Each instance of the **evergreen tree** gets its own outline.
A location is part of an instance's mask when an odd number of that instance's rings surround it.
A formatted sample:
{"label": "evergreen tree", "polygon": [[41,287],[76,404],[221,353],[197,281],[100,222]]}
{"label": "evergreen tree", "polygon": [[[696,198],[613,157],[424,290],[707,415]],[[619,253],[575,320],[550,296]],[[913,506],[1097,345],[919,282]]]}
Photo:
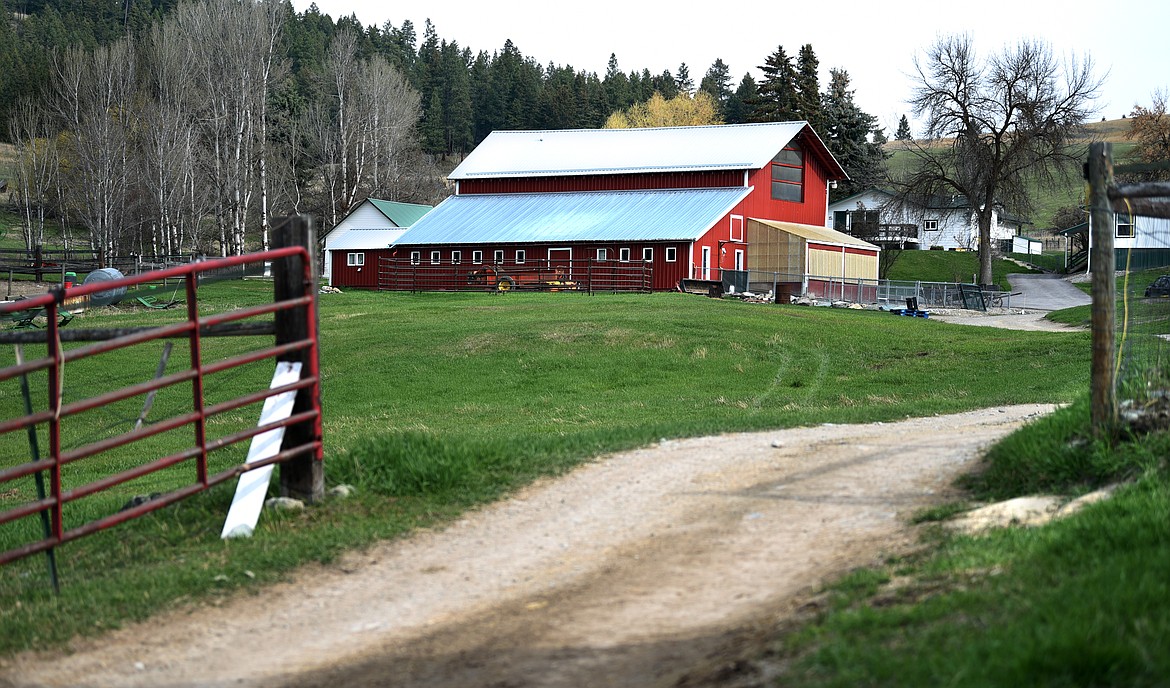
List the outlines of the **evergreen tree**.
{"label": "evergreen tree", "polygon": [[632,102],[630,97],[628,76],[619,69],[616,54],[611,53],[607,66],[606,73],[602,83],[605,90],[607,103],[607,112],[614,112],[629,106]]}
{"label": "evergreen tree", "polygon": [[655,78],[653,82],[653,90],[661,94],[666,100],[670,100],[677,96],[679,91],[675,79],[670,70],[665,70],[662,74]]}
{"label": "evergreen tree", "polygon": [[879,184],[885,177],[885,161],[888,157],[879,144],[870,141],[870,136],[876,128],[877,118],[861,110],[854,102],[854,91],[850,89],[850,79],[847,71],[836,69],[831,71],[831,81],[822,101],[825,124],[825,128],[821,135],[829,149],[851,179],[840,183],[831,196],[831,201],[843,198]]}
{"label": "evergreen tree", "polygon": [[699,90],[710,94],[719,106],[720,112],[725,114],[728,101],[732,94],[730,86],[731,80],[729,73],[729,67],[718,57],[708,70],[701,81]]}
{"label": "evergreen tree", "polygon": [[895,135],[895,139],[901,141],[912,140],[912,135],[909,123],[907,117],[903,114],[898,125]]}
{"label": "evergreen tree", "polygon": [[470,61],[470,51],[461,51],[457,42],[448,43],[444,41],[440,47],[441,81],[442,121],[444,152],[448,155],[464,155],[471,151],[473,139],[473,125],[471,92],[468,66]]}
{"label": "evergreen tree", "polygon": [[758,102],[758,89],[755,81],[750,73],[745,73],[737,89],[728,99],[725,109],[725,120],[728,124],[753,122],[754,103]]}
{"label": "evergreen tree", "polygon": [[769,55],[764,64],[759,67],[764,72],[764,78],[759,86],[757,99],[751,121],[764,122],[775,122],[790,121],[796,118],[796,73],[791,60],[785,52],[783,46],[779,46],[773,54]]}
{"label": "evergreen tree", "polygon": [[793,103],[796,117],[807,121],[818,134],[822,133],[824,123],[822,114],[820,89],[818,75],[819,62],[810,44],[805,44],[800,50],[797,60]]}
{"label": "evergreen tree", "polygon": [[694,83],[689,74],[689,69],[685,62],[680,64],[675,79],[677,89],[679,93],[683,93],[689,96],[694,90]]}

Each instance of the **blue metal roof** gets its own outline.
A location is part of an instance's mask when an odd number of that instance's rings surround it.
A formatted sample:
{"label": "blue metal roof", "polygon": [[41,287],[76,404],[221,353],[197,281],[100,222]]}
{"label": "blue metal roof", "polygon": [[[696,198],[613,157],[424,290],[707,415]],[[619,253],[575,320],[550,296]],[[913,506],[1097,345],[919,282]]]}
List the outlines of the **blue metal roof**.
{"label": "blue metal roof", "polygon": [[395,245],[614,241],[694,240],[700,237],[750,193],[751,187],[590,192],[456,195],[448,198],[412,226]]}

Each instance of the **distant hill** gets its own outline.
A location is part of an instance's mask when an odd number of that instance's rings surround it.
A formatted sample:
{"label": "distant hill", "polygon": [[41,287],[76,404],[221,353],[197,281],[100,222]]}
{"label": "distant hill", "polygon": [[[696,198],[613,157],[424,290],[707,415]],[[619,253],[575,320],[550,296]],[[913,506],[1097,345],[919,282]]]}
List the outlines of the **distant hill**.
{"label": "distant hill", "polygon": [[[1083,204],[1083,182],[1074,170],[1074,176],[1058,189],[1052,190],[1036,189],[1035,209],[1029,218],[1034,225],[1024,231],[1049,229],[1052,224],[1052,217],[1056,210],[1063,206]],[[1127,162],[1135,143],[1125,138],[1130,125],[1126,118],[1087,123],[1084,128],[1083,135],[1077,138],[1077,145],[1083,147],[1094,141],[1106,141],[1114,144],[1114,157],[1117,162]],[[913,158],[906,151],[906,144],[901,141],[889,141],[883,148],[892,155],[888,162],[891,173],[896,174],[904,170]],[[931,145],[943,145],[944,141],[933,141]],[[1084,155],[1088,151],[1080,151],[1077,155]]]}

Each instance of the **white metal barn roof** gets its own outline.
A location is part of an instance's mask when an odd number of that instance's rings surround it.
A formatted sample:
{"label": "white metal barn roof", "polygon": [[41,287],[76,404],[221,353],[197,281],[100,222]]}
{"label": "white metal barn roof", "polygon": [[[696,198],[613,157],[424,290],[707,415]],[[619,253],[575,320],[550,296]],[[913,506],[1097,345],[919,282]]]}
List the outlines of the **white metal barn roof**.
{"label": "white metal barn roof", "polygon": [[808,125],[803,121],[769,123],[630,129],[601,129],[534,131],[493,131],[448,177],[452,180],[487,178],[561,176],[596,174],[703,171],[733,169],[760,169]]}

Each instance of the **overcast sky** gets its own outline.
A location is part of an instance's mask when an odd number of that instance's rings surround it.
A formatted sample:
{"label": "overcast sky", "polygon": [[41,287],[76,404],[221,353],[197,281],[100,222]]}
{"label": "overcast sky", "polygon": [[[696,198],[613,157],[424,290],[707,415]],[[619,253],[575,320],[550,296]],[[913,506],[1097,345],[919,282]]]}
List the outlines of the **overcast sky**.
{"label": "overcast sky", "polygon": [[[625,73],[645,68],[658,75],[685,62],[696,85],[717,57],[729,65],[735,86],[747,71],[760,80],[759,65],[781,45],[794,57],[802,44],[811,43],[820,63],[822,88],[828,83],[830,67],[848,70],[859,107],[875,116],[892,133],[901,114],[910,114],[904,101],[911,95],[913,59],[939,35],[969,32],[983,55],[1023,39],[1043,38],[1060,58],[1090,56],[1105,81],[1098,117],[1119,118],[1137,103],[1148,105],[1155,90],[1170,91],[1170,3],[1165,0],[1116,0],[1103,4],[1077,0],[978,0],[964,3],[941,0],[905,0],[786,3],[675,2],[667,3],[603,0],[567,3],[527,0],[497,3],[463,0],[432,2],[392,3],[385,0],[316,0],[321,11],[335,18],[354,14],[363,25],[412,21],[421,40],[425,19],[431,19],[440,38],[477,51],[498,51],[509,38],[526,57],[603,75],[611,52]],[[307,8],[311,0],[293,0],[298,12]]]}

